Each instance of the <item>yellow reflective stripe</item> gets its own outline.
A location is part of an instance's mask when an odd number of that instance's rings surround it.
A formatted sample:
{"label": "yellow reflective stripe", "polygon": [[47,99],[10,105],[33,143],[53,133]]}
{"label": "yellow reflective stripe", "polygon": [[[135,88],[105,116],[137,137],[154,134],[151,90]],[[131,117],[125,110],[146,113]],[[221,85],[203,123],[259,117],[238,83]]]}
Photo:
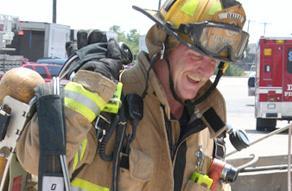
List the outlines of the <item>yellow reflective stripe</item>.
{"label": "yellow reflective stripe", "polygon": [[87,107],[83,105],[78,102],[75,102],[73,99],[67,98],[65,96],[64,101],[64,105],[69,108],[79,113],[89,120],[91,123],[94,120],[97,114],[96,114],[88,108]]}
{"label": "yellow reflective stripe", "polygon": [[114,114],[118,113],[120,107],[122,103],[121,104],[121,99],[123,84],[120,82],[119,81],[116,87],[116,89],[113,96],[106,105],[104,109],[103,110],[103,111],[111,113],[116,113]]}
{"label": "yellow reflective stripe", "polygon": [[[110,191],[110,189],[108,188],[97,185],[85,180],[83,180],[79,178],[75,178],[72,182],[71,184],[72,188],[72,191],[78,190],[79,191],[79,190],[86,191]],[[77,189],[80,188],[82,189]]]}
{"label": "yellow reflective stripe", "polygon": [[84,139],[81,144],[80,147],[79,151],[75,153],[73,161],[73,171],[75,170],[79,162],[83,159],[87,146],[88,140],[86,139]]}
{"label": "yellow reflective stripe", "polygon": [[73,162],[73,171],[75,171],[79,161],[79,154],[77,151],[74,155]]}
{"label": "yellow reflective stripe", "polygon": [[95,117],[99,114],[101,110],[105,107],[106,103],[97,93],[94,93],[87,90],[80,84],[73,82],[69,82],[65,87],[65,95],[64,104],[71,109],[79,113],[85,117],[90,121],[93,121]]}
{"label": "yellow reflective stripe", "polygon": [[101,110],[105,107],[106,103],[95,91],[94,93],[90,91],[85,89],[82,85],[74,82],[70,82],[65,86],[65,90],[67,90],[78,93],[84,96],[85,96],[95,102],[97,105]]}
{"label": "yellow reflective stripe", "polygon": [[87,146],[88,140],[86,139],[82,142],[82,146],[80,159],[81,161],[84,157],[84,156]]}
{"label": "yellow reflective stripe", "polygon": [[209,16],[210,15],[214,15],[214,14],[222,9],[220,0],[213,0],[213,2],[211,2],[212,4],[208,11]]}
{"label": "yellow reflective stripe", "polygon": [[89,109],[93,111],[93,112],[97,114],[98,112],[99,114],[100,110],[96,103],[90,99],[85,96],[83,96],[83,95],[76,92],[73,92],[69,90],[65,90],[65,92],[64,93],[66,98],[70,98],[74,100],[76,102],[80,103],[85,106]]}
{"label": "yellow reflective stripe", "polygon": [[193,16],[198,6],[199,2],[198,0],[187,0],[183,5],[181,8],[181,11],[191,16]]}

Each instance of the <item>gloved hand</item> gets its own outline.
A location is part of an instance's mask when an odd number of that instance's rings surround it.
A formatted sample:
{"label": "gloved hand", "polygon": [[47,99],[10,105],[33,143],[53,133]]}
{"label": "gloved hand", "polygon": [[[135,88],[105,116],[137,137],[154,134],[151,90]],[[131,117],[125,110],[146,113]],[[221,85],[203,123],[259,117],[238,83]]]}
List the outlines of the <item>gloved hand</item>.
{"label": "gloved hand", "polygon": [[123,68],[123,65],[127,65],[133,61],[133,57],[132,53],[130,49],[126,44],[122,43],[118,43],[113,39],[108,40],[105,33],[96,29],[89,32],[84,30],[78,31],[77,36],[77,42],[74,47],[76,51],[71,50],[72,43],[67,42],[66,50],[70,53],[74,52],[75,57],[78,56],[76,60],[67,63],[63,68],[59,76],[66,76],[67,79],[71,79],[71,74],[77,73],[79,69],[97,72],[112,80],[117,80],[119,71]]}
{"label": "gloved hand", "polygon": [[76,43],[75,43],[72,41],[68,41],[67,43],[66,41],[65,48],[67,56],[67,57],[71,57],[73,54],[74,56],[74,54],[77,50],[77,48]]}
{"label": "gloved hand", "polygon": [[[67,56],[70,57],[78,50],[90,44],[99,43],[105,43],[107,42],[107,38],[105,33],[97,29],[91,31],[90,30],[89,35],[87,30],[79,30],[77,33],[77,41],[70,41],[66,42],[65,47]],[[105,47],[106,49],[106,46]]]}
{"label": "gloved hand", "polygon": [[91,60],[85,63],[80,69],[83,70],[93,71],[99,73],[103,75],[111,80],[116,81],[119,77],[119,73],[123,67],[123,64],[121,52],[118,44],[114,39],[110,39],[107,44],[107,47],[106,58],[97,59]]}
{"label": "gloved hand", "polygon": [[105,42],[106,38],[105,34],[97,30],[93,30],[85,39],[84,31],[78,35],[80,38],[77,42],[79,43],[78,47],[83,47],[75,52],[79,59],[76,66],[77,72],[75,69],[76,74],[73,78],[73,82],[69,82],[65,87],[65,106],[79,113],[90,121],[93,121],[98,114],[104,109],[109,100],[113,97],[116,87],[116,81],[118,81],[120,71],[123,67],[123,65],[127,59],[123,59],[126,57],[122,53],[118,43],[113,38]]}

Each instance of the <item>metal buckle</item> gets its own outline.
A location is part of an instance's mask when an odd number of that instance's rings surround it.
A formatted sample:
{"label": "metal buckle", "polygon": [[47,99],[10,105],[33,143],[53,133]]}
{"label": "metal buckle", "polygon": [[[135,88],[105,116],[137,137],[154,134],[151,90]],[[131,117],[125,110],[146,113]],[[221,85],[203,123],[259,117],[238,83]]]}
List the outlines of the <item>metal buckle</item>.
{"label": "metal buckle", "polygon": [[98,126],[99,120],[102,119],[106,122],[108,123],[110,122],[103,117],[102,118],[100,114],[97,118],[94,126],[96,130],[96,137],[98,141],[98,142],[102,142],[103,138],[106,134],[106,130]]}
{"label": "metal buckle", "polygon": [[214,150],[214,157],[218,159],[223,160],[225,159],[226,149],[225,145],[223,144],[225,143],[221,143],[220,140],[215,140],[214,143],[215,143],[214,146],[215,147]]}

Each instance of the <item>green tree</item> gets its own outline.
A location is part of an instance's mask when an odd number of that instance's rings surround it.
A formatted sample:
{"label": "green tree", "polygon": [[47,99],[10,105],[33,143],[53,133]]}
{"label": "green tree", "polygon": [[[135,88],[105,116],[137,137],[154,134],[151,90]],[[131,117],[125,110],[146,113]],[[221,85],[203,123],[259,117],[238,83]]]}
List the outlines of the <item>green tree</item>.
{"label": "green tree", "polygon": [[138,33],[136,29],[132,29],[127,35],[127,41],[128,45],[132,51],[134,55],[137,55],[139,51],[139,38],[140,34]]}
{"label": "green tree", "polygon": [[226,70],[224,75],[227,76],[243,76],[244,74],[244,70],[235,64],[229,63],[229,65],[227,69],[228,70]]}
{"label": "green tree", "polygon": [[121,30],[120,26],[114,25],[109,29],[109,30],[116,33],[118,37],[117,41],[118,40],[120,42],[125,42],[126,44],[126,37],[125,32],[121,31]]}
{"label": "green tree", "polygon": [[121,30],[120,26],[114,25],[109,29],[109,30],[116,33],[118,37],[118,39],[116,39],[120,42],[123,42],[127,44],[130,48],[133,54],[136,55],[138,54],[139,50],[139,38],[140,34],[138,33],[136,29],[132,29],[127,33]]}

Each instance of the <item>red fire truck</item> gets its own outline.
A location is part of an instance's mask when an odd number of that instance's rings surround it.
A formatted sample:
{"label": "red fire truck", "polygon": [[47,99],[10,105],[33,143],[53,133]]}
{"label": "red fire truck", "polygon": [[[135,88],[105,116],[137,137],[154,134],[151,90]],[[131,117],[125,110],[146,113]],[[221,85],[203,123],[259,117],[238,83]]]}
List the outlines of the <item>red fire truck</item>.
{"label": "red fire truck", "polygon": [[275,129],[277,120],[292,120],[292,38],[281,38],[261,37],[259,41],[257,52],[256,65],[256,77],[255,88],[256,86],[255,105],[256,129],[259,131],[271,131]]}

